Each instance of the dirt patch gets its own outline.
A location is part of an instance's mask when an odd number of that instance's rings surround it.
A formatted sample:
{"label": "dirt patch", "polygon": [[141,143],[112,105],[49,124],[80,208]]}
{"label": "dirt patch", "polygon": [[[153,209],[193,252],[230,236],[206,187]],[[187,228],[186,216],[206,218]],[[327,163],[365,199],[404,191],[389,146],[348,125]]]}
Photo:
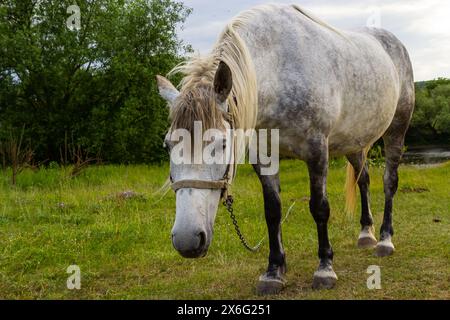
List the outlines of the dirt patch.
{"label": "dirt patch", "polygon": [[423,187],[403,187],[400,191],[400,192],[405,193],[424,193],[429,192],[431,191],[427,188]]}
{"label": "dirt patch", "polygon": [[116,200],[120,201],[137,200],[146,200],[145,196],[142,194],[137,193],[133,191],[126,191],[111,195],[106,198],[106,200]]}
{"label": "dirt patch", "polygon": [[291,202],[302,202],[306,203],[310,201],[310,197],[308,196],[303,196],[305,197],[290,199]]}

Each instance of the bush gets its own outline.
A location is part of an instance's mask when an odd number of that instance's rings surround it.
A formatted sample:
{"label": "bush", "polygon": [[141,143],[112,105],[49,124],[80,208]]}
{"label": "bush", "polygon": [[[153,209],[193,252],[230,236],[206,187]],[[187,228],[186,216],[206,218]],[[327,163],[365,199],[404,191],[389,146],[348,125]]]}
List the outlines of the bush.
{"label": "bush", "polygon": [[450,79],[439,78],[441,79],[418,83],[416,85],[416,106],[410,130],[407,136],[407,143],[412,144],[450,144]]}

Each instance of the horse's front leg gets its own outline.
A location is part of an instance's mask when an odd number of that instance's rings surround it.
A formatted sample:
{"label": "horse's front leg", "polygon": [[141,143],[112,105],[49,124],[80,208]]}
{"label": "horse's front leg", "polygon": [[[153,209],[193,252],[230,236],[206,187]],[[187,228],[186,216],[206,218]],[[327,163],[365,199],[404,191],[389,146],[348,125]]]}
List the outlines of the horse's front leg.
{"label": "horse's front leg", "polygon": [[311,195],[310,206],[310,210],[317,226],[319,245],[319,249],[318,253],[320,260],[318,271],[314,272],[313,289],[329,289],[333,288],[337,280],[337,276],[332,267],[333,251],[328,238],[328,222],[330,214],[330,210],[326,188],[328,168],[328,144],[326,139],[318,139],[320,140],[310,142],[310,150],[307,161],[310,179],[310,189]]}
{"label": "horse's front leg", "polygon": [[285,255],[282,243],[281,220],[282,213],[281,211],[280,186],[279,175],[269,176],[265,176],[261,174],[261,169],[260,165],[254,165],[254,168],[261,182],[263,191],[266,222],[268,227],[270,251],[268,268],[266,273],[261,276],[257,287],[257,294],[262,295],[267,295],[278,294],[284,287],[286,282],[283,276],[286,272],[286,266]]}

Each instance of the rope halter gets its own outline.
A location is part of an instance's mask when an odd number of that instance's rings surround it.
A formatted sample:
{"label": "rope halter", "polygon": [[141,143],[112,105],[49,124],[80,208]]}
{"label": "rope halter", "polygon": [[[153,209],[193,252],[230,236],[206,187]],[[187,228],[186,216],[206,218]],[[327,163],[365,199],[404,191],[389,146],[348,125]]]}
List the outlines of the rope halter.
{"label": "rope halter", "polygon": [[[222,190],[221,197],[223,199],[227,199],[231,194],[230,189],[234,173],[235,173],[233,162],[236,162],[235,146],[234,141],[234,136],[231,139],[232,146],[231,147],[234,154],[234,159],[228,163],[225,173],[222,179],[218,180],[192,180],[194,179],[176,181],[171,183],[171,188],[176,192],[181,189],[187,188],[200,189]],[[234,130],[234,121],[232,113],[228,113],[228,121],[230,125],[231,130]]]}

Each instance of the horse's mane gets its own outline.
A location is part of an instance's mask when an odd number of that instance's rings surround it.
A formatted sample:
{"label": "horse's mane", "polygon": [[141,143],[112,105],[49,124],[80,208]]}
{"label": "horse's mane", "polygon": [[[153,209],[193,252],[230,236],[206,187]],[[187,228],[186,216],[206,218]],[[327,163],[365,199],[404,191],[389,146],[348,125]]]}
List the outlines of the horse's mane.
{"label": "horse's mane", "polygon": [[[244,41],[238,33],[239,29],[246,26],[252,21],[254,14],[265,8],[270,10],[270,5],[261,5],[241,13],[230,21],[219,37],[211,53],[205,56],[195,56],[177,66],[169,72],[169,76],[180,73],[184,76],[180,84],[181,97],[171,111],[172,129],[181,128],[192,130],[195,121],[202,121],[204,131],[211,128],[222,128],[223,115],[214,98],[213,83],[215,74],[220,61],[224,61],[231,69],[233,80],[233,87],[228,99],[229,110],[234,119],[236,128],[245,130],[255,128],[258,110],[256,74],[252,59]],[[341,32],[296,5],[291,5],[295,10],[316,23],[342,36]]]}
{"label": "horse's mane", "polygon": [[185,75],[180,84],[181,97],[173,108],[171,114],[172,128],[183,128],[191,131],[195,121],[202,121],[204,130],[222,127],[224,116],[216,102],[213,86],[214,77],[220,61],[225,62],[231,70],[233,83],[232,90],[228,98],[229,111],[233,117],[236,129],[251,129],[255,128],[258,109],[257,96],[257,84],[255,70],[251,56],[245,43],[237,31],[241,27],[246,25],[251,17],[251,12],[247,11],[237,16],[229,23],[221,34],[211,53],[204,57],[199,56],[193,57],[174,68],[168,75],[179,74]]}

